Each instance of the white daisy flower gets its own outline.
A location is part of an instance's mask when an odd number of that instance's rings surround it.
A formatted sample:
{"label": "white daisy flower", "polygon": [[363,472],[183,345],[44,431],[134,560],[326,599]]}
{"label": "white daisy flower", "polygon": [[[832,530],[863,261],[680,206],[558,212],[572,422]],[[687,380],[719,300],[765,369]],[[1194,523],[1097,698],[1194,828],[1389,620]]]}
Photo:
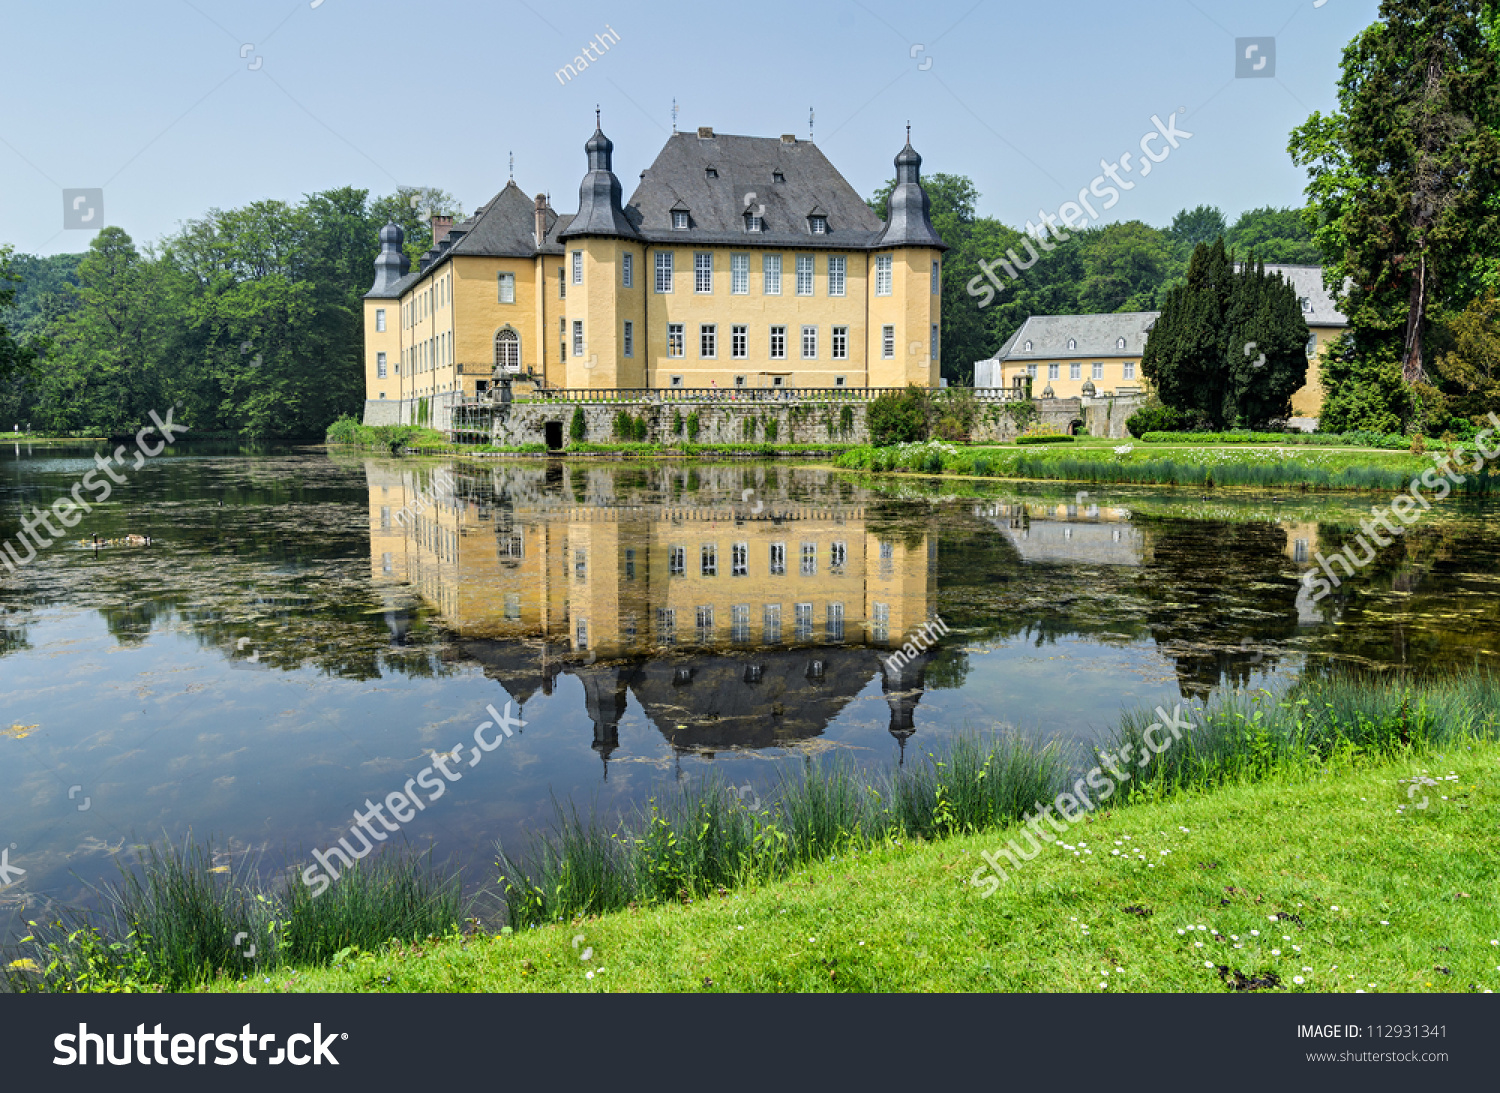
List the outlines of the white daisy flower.
{"label": "white daisy flower", "polygon": [[1300,985],[1304,983],[1305,981],[1303,977],[1299,975],[1300,976],[1294,976],[1293,979],[1294,984]]}

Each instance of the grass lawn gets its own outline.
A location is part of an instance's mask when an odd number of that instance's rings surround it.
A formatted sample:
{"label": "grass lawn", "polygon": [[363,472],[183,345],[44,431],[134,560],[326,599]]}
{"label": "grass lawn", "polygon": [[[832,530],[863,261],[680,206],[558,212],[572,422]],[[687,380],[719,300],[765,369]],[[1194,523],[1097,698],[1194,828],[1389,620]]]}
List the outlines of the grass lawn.
{"label": "grass lawn", "polygon": [[[653,907],[511,934],[450,939],[345,957],[342,965],[216,983],[210,989],[236,991],[1227,991],[1226,976],[1276,977],[1280,990],[1312,992],[1482,992],[1500,986],[1500,835],[1500,745],[1475,743],[1305,781],[1273,779],[1101,812],[1069,829],[987,898],[971,881],[984,853],[1005,845],[997,832],[885,846],[818,863],[778,883],[740,889],[693,903]],[[1401,784],[1426,768],[1438,786]]]}
{"label": "grass lawn", "polygon": [[[1434,456],[1384,450],[1342,448],[1179,445],[1092,441],[1046,445],[954,445],[938,442],[885,448],[857,447],[838,456],[834,465],[847,469],[998,478],[1202,487],[1243,487],[1284,490],[1367,490],[1391,493],[1407,489],[1412,479],[1434,468]],[[1455,493],[1487,494],[1494,471],[1488,466],[1479,474],[1470,472]]]}

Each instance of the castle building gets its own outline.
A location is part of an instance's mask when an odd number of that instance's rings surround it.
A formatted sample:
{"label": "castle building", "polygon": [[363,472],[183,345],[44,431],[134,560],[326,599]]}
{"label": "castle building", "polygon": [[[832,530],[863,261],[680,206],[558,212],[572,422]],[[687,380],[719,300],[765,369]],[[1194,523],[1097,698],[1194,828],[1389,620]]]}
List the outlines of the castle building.
{"label": "castle building", "polygon": [[[1023,387],[1029,380],[1035,397],[1067,398],[1139,393],[1148,386],[1139,368],[1147,337],[1160,312],[1149,312],[1029,317],[989,360],[975,362],[975,387]],[[1279,274],[1295,289],[1309,333],[1306,349],[1309,361],[1306,383],[1291,398],[1293,419],[1309,424],[1318,417],[1324,393],[1321,378],[1321,361],[1330,344],[1347,328],[1347,318],[1339,312],[1332,294],[1324,287],[1321,266],[1267,264],[1266,272]]]}
{"label": "castle building", "polygon": [[895,159],[896,184],[883,222],[811,141],[718,134],[706,127],[671,136],[624,205],[610,139],[598,128],[585,145],[587,164],[575,215],[558,215],[541,195],[530,201],[513,182],[463,222],[433,217],[433,246],[412,272],[397,225],[383,228],[374,284],[365,298],[367,424],[410,422],[421,416],[442,428],[454,404],[486,392],[498,374],[526,375],[551,388],[637,389],[938,387],[943,242],[931,223],[919,156],[908,142]]}

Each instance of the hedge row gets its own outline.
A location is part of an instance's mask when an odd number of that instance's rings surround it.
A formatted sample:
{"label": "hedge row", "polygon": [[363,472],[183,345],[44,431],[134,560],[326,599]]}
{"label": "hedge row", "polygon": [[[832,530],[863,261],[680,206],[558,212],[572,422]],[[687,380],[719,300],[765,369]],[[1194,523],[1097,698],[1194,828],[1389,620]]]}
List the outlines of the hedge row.
{"label": "hedge row", "polygon": [[1140,439],[1147,444],[1226,445],[1245,444],[1287,446],[1301,445],[1306,446],[1373,448],[1392,450],[1409,450],[1413,438],[1404,435],[1355,432],[1342,434],[1243,432],[1174,432],[1152,431],[1144,434]]}

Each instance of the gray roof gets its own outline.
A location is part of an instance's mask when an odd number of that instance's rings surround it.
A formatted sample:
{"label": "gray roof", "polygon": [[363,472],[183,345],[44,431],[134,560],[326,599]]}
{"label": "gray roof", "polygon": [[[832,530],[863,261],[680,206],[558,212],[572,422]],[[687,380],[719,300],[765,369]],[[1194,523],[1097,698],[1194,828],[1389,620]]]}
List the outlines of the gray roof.
{"label": "gray roof", "polygon": [[897,174],[896,183],[888,202],[888,220],[879,242],[886,246],[909,246],[946,248],[930,220],[930,201],[920,183],[921,157],[912,147],[909,141],[895,159]]}
{"label": "gray roof", "polygon": [[1322,267],[1309,265],[1275,265],[1267,264],[1265,268],[1267,272],[1279,273],[1293,285],[1299,300],[1306,300],[1311,307],[1303,311],[1303,320],[1310,325],[1347,326],[1349,321],[1337,308],[1332,295],[1324,286]]}
{"label": "gray roof", "polygon": [[[535,242],[535,204],[514,182],[510,181],[503,190],[464,221],[453,225],[443,246],[435,253],[425,269],[418,267],[400,279],[367,294],[367,298],[398,298],[454,255],[532,258],[539,252]],[[565,225],[567,217],[561,220],[549,206],[545,212],[549,239],[554,239],[559,224]],[[552,245],[542,247],[542,253],[562,253],[561,246]]]}
{"label": "gray roof", "polygon": [[636,238],[635,228],[621,206],[622,187],[612,168],[613,142],[597,127],[595,132],[585,146],[589,169],[580,185],[579,209],[567,231],[568,236],[595,236]]}
{"label": "gray roof", "polygon": [[[1005,360],[1054,360],[1130,356],[1139,357],[1144,349],[1147,332],[1160,312],[1142,312],[1057,316],[1032,316],[1005,342],[992,359]],[[1124,348],[1118,347],[1120,338],[1126,339]],[[1076,348],[1069,348],[1070,341],[1076,341]]]}
{"label": "gray roof", "polygon": [[[875,246],[885,225],[815,145],[807,141],[720,134],[675,133],[644,174],[624,211],[642,238],[648,242],[865,249]],[[689,229],[673,230],[670,212],[679,203],[690,211]],[[763,233],[745,232],[745,212],[759,212],[765,224]],[[807,219],[815,210],[827,219],[827,234],[813,235]],[[779,170],[784,181],[773,180]]]}
{"label": "gray roof", "polygon": [[561,241],[561,236],[570,226],[575,218],[575,214],[564,214],[558,216],[549,231],[546,242],[540,253],[559,255],[566,253]]}
{"label": "gray roof", "polygon": [[382,292],[371,292],[367,298],[387,298],[398,299],[422,278],[423,274],[418,269],[412,269],[410,273],[390,285]]}
{"label": "gray roof", "polygon": [[[476,211],[474,215],[452,229],[454,233],[462,231],[464,235],[438,257],[450,254],[533,258],[537,252],[535,237],[534,202],[511,180],[501,192]],[[556,214],[549,212],[549,229]]]}

